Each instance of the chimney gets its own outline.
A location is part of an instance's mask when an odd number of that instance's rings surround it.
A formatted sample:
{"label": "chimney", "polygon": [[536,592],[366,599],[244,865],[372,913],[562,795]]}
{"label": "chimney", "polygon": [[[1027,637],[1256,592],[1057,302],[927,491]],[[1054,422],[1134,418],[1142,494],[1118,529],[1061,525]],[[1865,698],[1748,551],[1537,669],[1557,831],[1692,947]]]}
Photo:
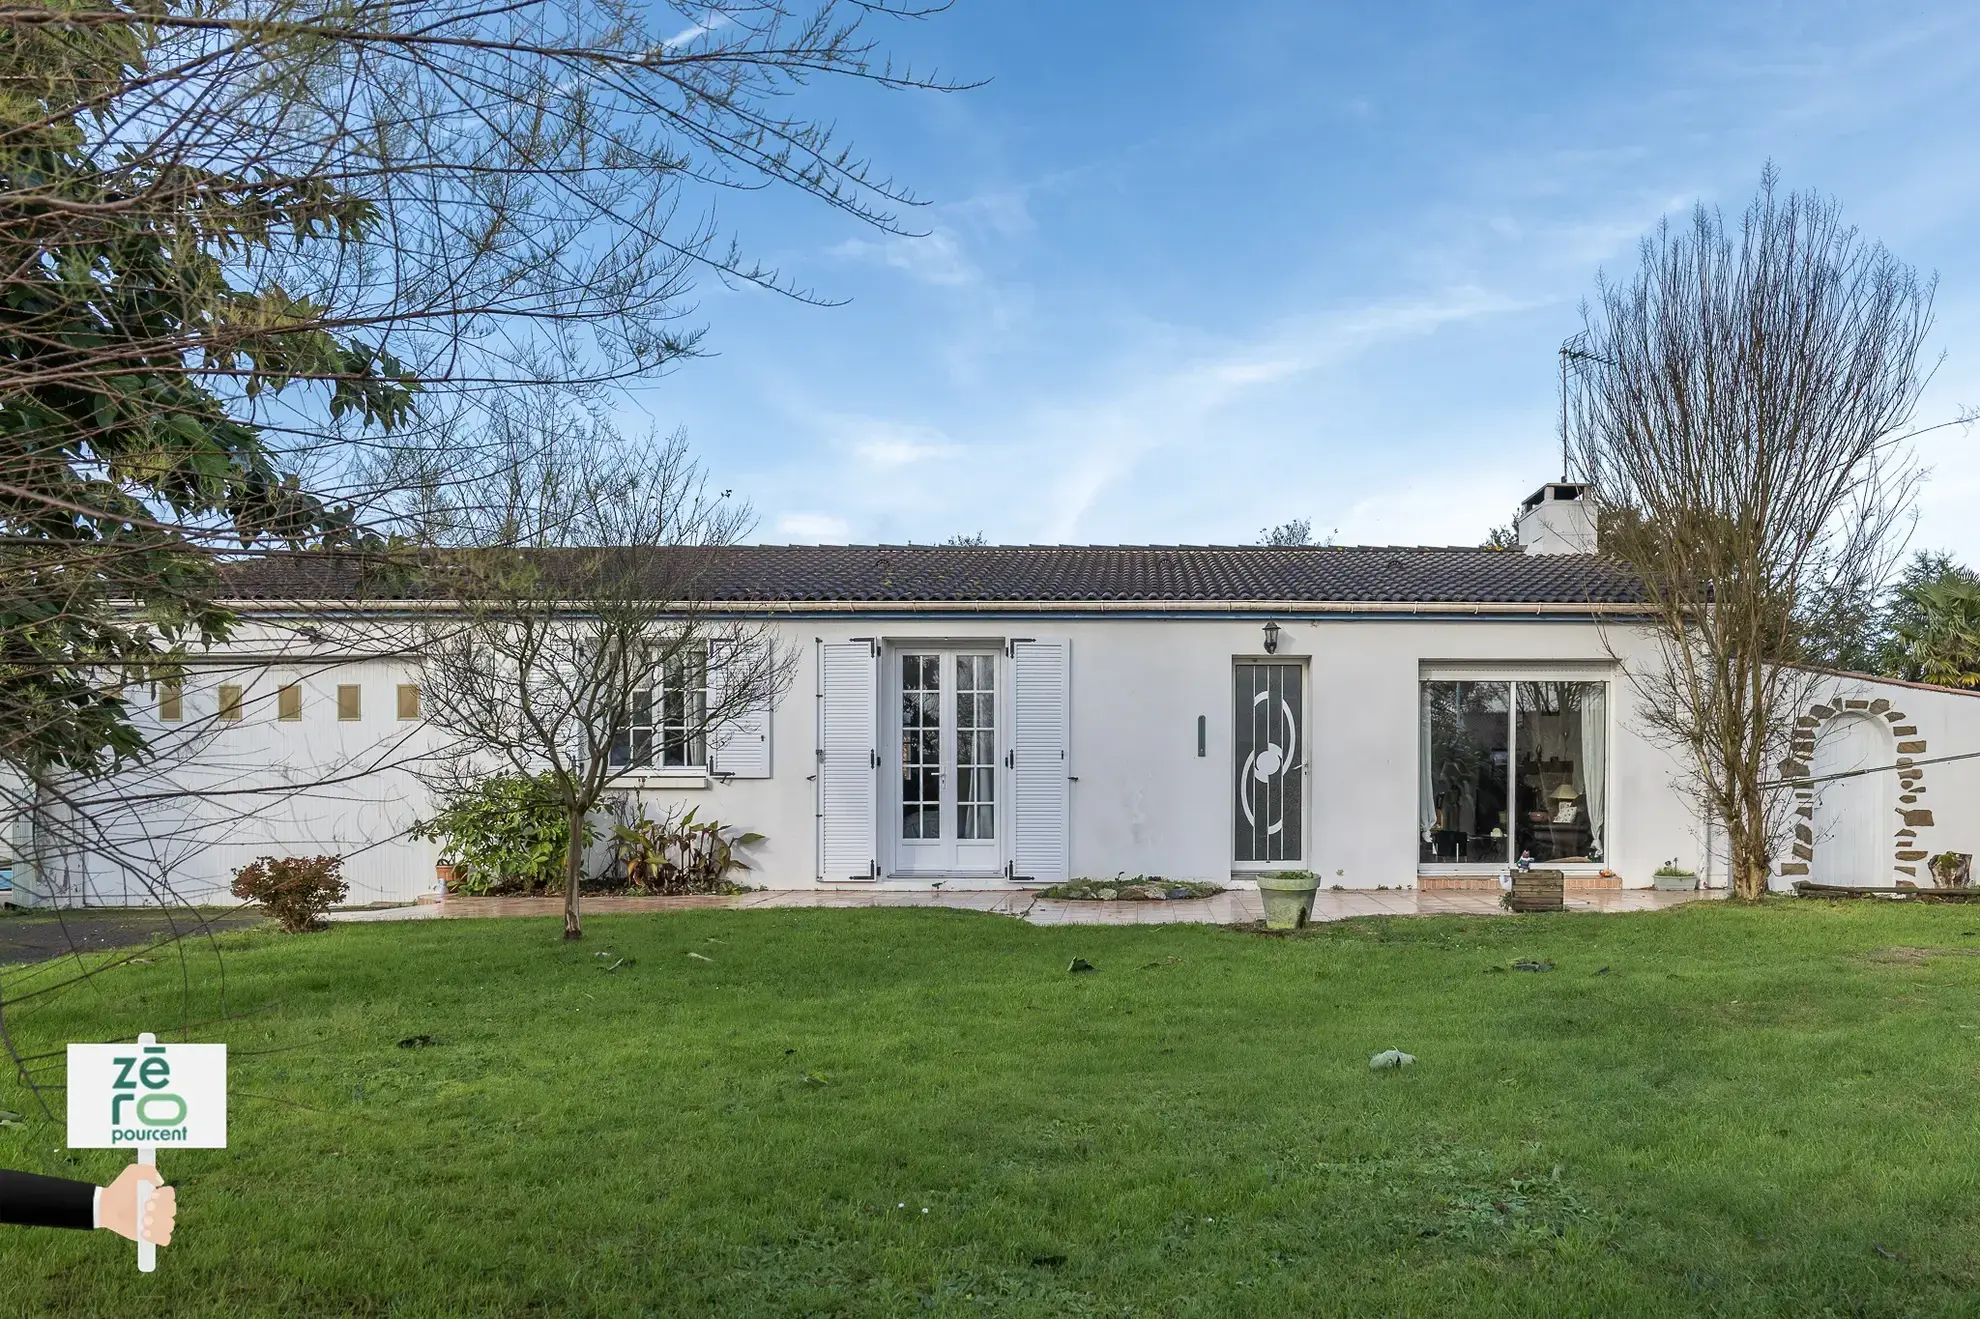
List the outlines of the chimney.
{"label": "chimney", "polygon": [[1591,554],[1597,551],[1597,519],[1592,487],[1583,482],[1549,482],[1523,501],[1516,519],[1518,542],[1524,552],[1539,554]]}

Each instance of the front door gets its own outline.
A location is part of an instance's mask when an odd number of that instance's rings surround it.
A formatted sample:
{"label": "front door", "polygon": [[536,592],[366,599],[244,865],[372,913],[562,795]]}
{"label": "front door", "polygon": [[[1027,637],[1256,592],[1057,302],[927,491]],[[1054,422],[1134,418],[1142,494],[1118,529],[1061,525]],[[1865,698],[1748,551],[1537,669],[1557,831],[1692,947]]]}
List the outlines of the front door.
{"label": "front door", "polygon": [[997,679],[1000,653],[992,650],[919,649],[896,651],[893,676],[897,699],[898,792],[892,804],[895,870],[916,874],[992,874],[1003,869],[1005,812],[998,798],[1001,757]]}
{"label": "front door", "polygon": [[1234,861],[1243,867],[1294,866],[1305,858],[1303,819],[1306,753],[1303,713],[1303,665],[1285,663],[1241,663],[1236,666],[1234,722],[1235,816]]}

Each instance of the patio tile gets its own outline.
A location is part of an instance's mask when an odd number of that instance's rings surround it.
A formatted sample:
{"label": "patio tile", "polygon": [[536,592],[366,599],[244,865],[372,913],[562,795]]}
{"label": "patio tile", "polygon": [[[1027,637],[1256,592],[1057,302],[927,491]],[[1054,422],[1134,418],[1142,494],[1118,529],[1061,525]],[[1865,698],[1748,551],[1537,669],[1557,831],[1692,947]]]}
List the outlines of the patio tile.
{"label": "patio tile", "polygon": [[[1254,889],[1233,889],[1208,898],[1166,902],[1080,902],[1043,899],[1028,891],[1009,889],[877,889],[765,890],[731,896],[602,896],[586,898],[583,911],[593,915],[702,909],[941,907],[1006,915],[1040,925],[1238,924],[1263,920],[1262,902]],[[1396,889],[1323,891],[1316,895],[1312,917],[1315,923],[1382,915],[1503,915],[1498,893],[1436,892]],[[562,914],[562,899],[555,897],[454,898],[421,908],[336,913],[335,919],[350,921],[436,918],[544,917]],[[1721,899],[1723,892],[1677,893],[1630,889],[1569,894],[1565,903],[1570,911],[1619,912],[1657,910],[1692,901]]]}

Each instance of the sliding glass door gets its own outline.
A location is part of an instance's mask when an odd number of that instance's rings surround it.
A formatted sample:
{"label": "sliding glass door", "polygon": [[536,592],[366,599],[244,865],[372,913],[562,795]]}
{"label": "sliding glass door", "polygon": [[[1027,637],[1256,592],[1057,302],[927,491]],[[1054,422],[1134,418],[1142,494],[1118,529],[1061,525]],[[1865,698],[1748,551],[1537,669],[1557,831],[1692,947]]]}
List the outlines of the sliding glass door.
{"label": "sliding glass door", "polygon": [[1502,866],[1526,854],[1535,862],[1598,863],[1604,859],[1607,812],[1607,683],[1582,681],[1452,680],[1421,683],[1419,794],[1419,861],[1427,865],[1473,864]]}

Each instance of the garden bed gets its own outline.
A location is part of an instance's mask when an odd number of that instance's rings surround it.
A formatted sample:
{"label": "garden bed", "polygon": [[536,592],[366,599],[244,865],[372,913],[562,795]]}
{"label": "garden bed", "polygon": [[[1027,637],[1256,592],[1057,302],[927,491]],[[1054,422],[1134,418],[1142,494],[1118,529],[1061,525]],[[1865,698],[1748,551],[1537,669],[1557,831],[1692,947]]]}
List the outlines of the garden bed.
{"label": "garden bed", "polygon": [[1047,899],[1065,901],[1180,901],[1213,897],[1226,891],[1222,885],[1200,881],[1168,880],[1158,876],[1117,876],[1105,880],[1081,878],[1039,890],[1036,896]]}

